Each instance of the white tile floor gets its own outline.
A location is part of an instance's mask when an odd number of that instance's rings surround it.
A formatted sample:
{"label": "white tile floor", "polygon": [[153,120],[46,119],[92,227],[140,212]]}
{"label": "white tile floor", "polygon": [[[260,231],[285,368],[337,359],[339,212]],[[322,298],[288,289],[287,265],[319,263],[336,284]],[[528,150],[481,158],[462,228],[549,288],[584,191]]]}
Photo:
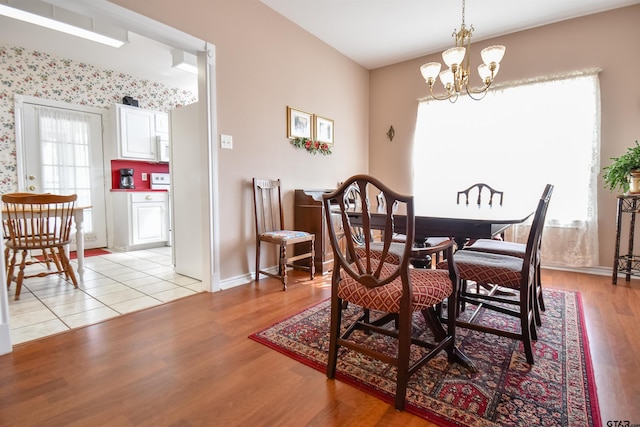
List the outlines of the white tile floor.
{"label": "white tile floor", "polygon": [[[58,275],[25,279],[19,299],[15,301],[15,281],[8,290],[11,341],[14,345],[23,342],[102,321],[123,314],[157,305],[203,291],[201,281],[174,273],[171,263],[171,247],[164,247],[130,252],[115,252],[110,254],[85,258],[84,280],[79,282],[78,290]],[[27,267],[32,269],[45,268],[40,264]],[[77,261],[72,261],[77,270]]]}

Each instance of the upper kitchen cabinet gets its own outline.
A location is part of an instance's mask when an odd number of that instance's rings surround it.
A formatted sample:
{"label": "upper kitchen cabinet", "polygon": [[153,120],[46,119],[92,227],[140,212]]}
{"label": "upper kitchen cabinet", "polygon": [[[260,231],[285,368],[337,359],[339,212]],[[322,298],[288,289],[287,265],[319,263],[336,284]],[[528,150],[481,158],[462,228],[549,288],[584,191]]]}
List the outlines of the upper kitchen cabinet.
{"label": "upper kitchen cabinet", "polygon": [[116,127],[117,159],[138,160],[161,162],[168,162],[169,140],[169,118],[167,113],[149,110],[120,104],[115,104],[114,110]]}

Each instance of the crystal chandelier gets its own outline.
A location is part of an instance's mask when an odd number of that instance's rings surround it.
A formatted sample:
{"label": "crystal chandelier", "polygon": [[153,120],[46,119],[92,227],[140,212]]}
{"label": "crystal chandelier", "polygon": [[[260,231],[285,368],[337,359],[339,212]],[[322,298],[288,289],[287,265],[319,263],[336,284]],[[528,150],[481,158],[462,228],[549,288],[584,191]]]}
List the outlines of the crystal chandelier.
{"label": "crystal chandelier", "polygon": [[[421,66],[420,70],[428,85],[431,96],[438,100],[448,100],[453,103],[463,90],[474,100],[479,100],[483,98],[498,72],[500,64],[505,52],[505,47],[501,45],[489,46],[481,51],[481,56],[484,63],[478,66],[478,71],[484,87],[475,89],[471,88],[469,80],[470,74],[470,53],[471,37],[474,30],[472,24],[469,29],[465,25],[465,0],[462,0],[462,23],[459,31],[454,31],[452,35],[455,39],[455,47],[445,50],[442,55],[444,63],[450,68],[441,71],[441,64],[437,62],[430,62]],[[447,93],[443,96],[436,96],[433,91],[433,86],[438,74]],[[482,95],[477,98],[472,95]]]}

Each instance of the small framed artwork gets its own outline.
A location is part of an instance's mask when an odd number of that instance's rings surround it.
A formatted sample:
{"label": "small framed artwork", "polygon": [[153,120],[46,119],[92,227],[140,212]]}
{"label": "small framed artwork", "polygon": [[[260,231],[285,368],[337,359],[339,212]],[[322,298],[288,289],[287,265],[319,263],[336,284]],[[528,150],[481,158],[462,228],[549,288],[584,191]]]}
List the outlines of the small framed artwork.
{"label": "small framed artwork", "polygon": [[312,139],[312,121],[313,115],[309,113],[287,106],[287,138],[291,139],[298,138],[305,138]]}
{"label": "small framed artwork", "polygon": [[326,143],[332,145],[334,144],[334,121],[320,116],[315,116],[315,138],[318,142],[322,143]]}

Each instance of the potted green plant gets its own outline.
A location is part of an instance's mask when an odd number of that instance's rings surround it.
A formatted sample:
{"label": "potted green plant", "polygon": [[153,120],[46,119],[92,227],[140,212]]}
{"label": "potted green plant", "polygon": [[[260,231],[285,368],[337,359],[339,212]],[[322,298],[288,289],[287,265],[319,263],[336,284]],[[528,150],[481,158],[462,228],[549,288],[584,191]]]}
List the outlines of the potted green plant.
{"label": "potted green plant", "polygon": [[611,158],[612,162],[609,166],[604,167],[603,180],[610,191],[620,190],[626,193],[640,193],[640,145],[636,139],[635,146],[628,147],[626,152],[618,158]]}

